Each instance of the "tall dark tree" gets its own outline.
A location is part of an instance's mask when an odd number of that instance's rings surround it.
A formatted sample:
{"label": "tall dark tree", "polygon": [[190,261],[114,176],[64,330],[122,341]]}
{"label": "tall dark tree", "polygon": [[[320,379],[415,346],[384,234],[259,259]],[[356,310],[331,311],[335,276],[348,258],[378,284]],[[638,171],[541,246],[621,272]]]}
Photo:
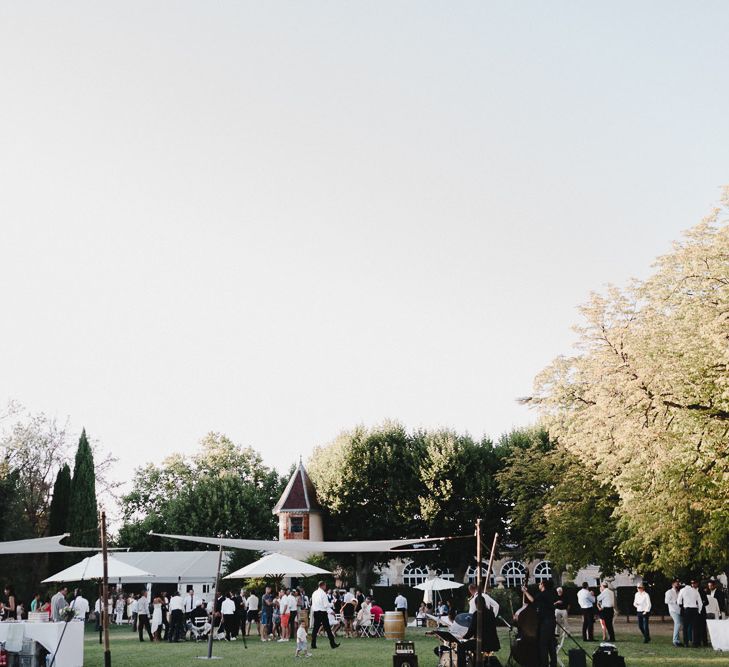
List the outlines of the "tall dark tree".
{"label": "tall dark tree", "polygon": [[80,437],[75,459],[68,511],[68,530],[71,534],[71,540],[74,545],[95,547],[99,545],[99,539],[96,492],[95,487],[96,480],[94,467],[93,454],[84,429]]}
{"label": "tall dark tree", "polygon": [[[54,485],[49,511],[48,529],[49,535],[60,535],[67,532],[69,523],[69,511],[71,488],[71,471],[68,464],[64,464],[59,470]],[[49,569],[52,574],[64,568],[65,562],[64,554],[50,554],[49,559]]]}

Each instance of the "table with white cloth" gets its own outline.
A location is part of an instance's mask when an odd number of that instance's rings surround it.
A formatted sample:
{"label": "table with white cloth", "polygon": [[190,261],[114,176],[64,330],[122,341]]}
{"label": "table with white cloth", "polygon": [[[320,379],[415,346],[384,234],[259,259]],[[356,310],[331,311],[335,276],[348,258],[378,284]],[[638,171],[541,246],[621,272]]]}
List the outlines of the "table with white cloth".
{"label": "table with white cloth", "polygon": [[729,619],[723,620],[718,620],[706,619],[707,626],[712,645],[715,650],[729,651]]}
{"label": "table with white cloth", "polygon": [[[0,623],[0,642],[5,642],[11,625],[22,625],[24,638],[36,641],[46,648],[52,654],[57,652],[54,667],[83,667],[84,657],[84,623],[79,621],[72,621],[67,624],[63,622],[28,622],[14,623],[4,622]],[[63,638],[59,648],[59,641],[63,633]],[[68,625],[64,635],[62,630]]]}

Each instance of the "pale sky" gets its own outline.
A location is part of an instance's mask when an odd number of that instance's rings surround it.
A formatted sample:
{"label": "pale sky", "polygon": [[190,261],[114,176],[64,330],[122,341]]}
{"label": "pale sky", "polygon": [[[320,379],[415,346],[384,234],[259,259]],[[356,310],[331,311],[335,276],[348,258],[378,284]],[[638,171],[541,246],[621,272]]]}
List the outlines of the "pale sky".
{"label": "pale sky", "polygon": [[729,2],[343,2],[209,2],[29,2],[0,3],[0,282],[3,296],[0,353],[0,402],[13,399],[82,428],[120,459],[114,475],[128,480],[135,466],[178,452],[192,452],[203,434],[214,429],[257,449],[280,471],[345,428],[395,418],[412,427],[448,427],[492,437],[536,418],[514,399],[530,392],[534,375],[554,357],[569,351],[578,307],[592,290],[648,273],[651,261],[710,209],[729,177]]}

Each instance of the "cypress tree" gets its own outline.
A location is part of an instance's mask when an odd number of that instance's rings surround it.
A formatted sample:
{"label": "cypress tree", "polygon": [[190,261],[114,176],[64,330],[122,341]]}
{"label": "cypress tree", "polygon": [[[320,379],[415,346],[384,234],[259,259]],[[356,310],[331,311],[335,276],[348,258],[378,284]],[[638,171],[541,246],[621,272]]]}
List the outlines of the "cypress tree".
{"label": "cypress tree", "polygon": [[[64,464],[59,471],[55,480],[49,512],[49,534],[53,536],[60,535],[68,531],[69,517],[69,507],[71,488],[71,471],[68,464]],[[66,562],[63,554],[50,554],[49,561],[50,574],[54,574],[63,568]]]}
{"label": "cypress tree", "polygon": [[71,541],[74,545],[95,547],[99,546],[99,537],[96,494],[95,489],[95,472],[92,452],[84,428],[82,432],[76,454],[71,487],[69,505],[68,530],[71,534]]}

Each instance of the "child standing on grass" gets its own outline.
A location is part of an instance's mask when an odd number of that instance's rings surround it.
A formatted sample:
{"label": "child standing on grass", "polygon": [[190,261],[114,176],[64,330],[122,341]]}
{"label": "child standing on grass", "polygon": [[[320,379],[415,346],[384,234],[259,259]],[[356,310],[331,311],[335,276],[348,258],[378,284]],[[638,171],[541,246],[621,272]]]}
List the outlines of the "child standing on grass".
{"label": "child standing on grass", "polygon": [[308,651],[306,626],[304,621],[300,621],[296,636],[296,646],[295,657],[300,657],[302,656],[308,658],[313,655]]}

